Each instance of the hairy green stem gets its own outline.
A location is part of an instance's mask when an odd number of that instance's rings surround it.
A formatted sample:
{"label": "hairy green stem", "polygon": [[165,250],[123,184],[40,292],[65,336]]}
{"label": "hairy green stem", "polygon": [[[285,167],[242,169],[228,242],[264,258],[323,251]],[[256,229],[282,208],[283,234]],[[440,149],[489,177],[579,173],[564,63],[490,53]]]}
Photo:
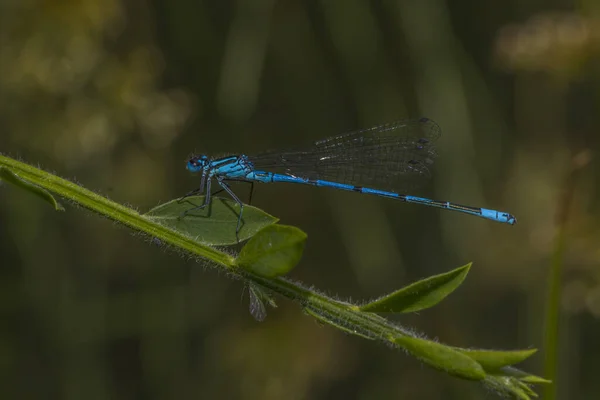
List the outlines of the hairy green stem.
{"label": "hairy green stem", "polygon": [[452,347],[424,339],[420,334],[403,328],[372,312],[363,311],[356,305],[335,300],[283,277],[266,277],[239,266],[235,257],[204,244],[181,232],[164,226],[127,207],[121,205],[69,181],[10,158],[0,155],[0,166],[8,169],[19,178],[122,224],[156,238],[165,243],[210,261],[217,267],[223,268],[231,275],[247,282],[259,285],[273,292],[299,303],[306,313],[324,323],[351,334],[404,349],[432,367],[462,378],[481,381],[495,390],[519,399],[529,399],[536,394],[527,388],[529,384],[547,382],[543,379],[512,369],[505,368],[530,356],[536,350],[506,352],[494,351],[476,351]]}

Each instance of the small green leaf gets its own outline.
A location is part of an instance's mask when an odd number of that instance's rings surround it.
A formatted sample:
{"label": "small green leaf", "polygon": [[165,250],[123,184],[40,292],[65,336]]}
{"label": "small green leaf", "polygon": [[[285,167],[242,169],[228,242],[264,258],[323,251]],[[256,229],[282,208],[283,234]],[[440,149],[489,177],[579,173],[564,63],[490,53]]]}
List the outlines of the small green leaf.
{"label": "small green leaf", "polygon": [[470,263],[449,272],[437,275],[421,280],[367,304],[360,306],[360,311],[373,312],[404,313],[417,311],[432,307],[442,300],[457,288],[464,280],[472,264]]}
{"label": "small green leaf", "polygon": [[529,375],[519,378],[522,382],[524,382],[530,384],[551,384],[552,382],[553,381],[537,376],[527,374]]}
{"label": "small green leaf", "polygon": [[455,348],[455,349],[477,361],[486,371],[490,372],[499,370],[504,367],[520,363],[538,351],[537,349],[533,349],[509,351],[477,350]]}
{"label": "small green leaf", "polygon": [[[505,397],[510,397],[525,400],[531,400],[531,398],[537,398],[538,396],[529,385],[529,383],[522,379],[514,376],[499,374],[500,375],[488,374],[484,380],[484,384]],[[549,383],[551,382],[543,380],[546,382],[535,382],[538,383]]]}
{"label": "small green leaf", "polygon": [[297,265],[301,257],[307,236],[304,232],[295,227],[282,225],[270,225],[265,228],[255,235],[249,241],[242,249],[236,260],[236,265],[243,268],[265,277],[274,277],[284,275]]}
{"label": "small green leaf", "polygon": [[513,367],[504,367],[497,373],[498,375],[502,374],[506,376],[514,377],[520,381],[529,384],[548,384],[553,382],[547,379],[536,376],[515,368]]}
{"label": "small green leaf", "polygon": [[6,167],[0,167],[0,179],[1,179],[23,189],[28,191],[33,194],[52,205],[56,211],[65,211],[64,207],[46,190],[21,178]]}
{"label": "small green leaf", "polygon": [[392,338],[393,342],[405,349],[418,358],[435,368],[459,377],[472,380],[480,380],[486,378],[486,373],[480,364],[474,360],[449,346],[444,345],[433,341],[407,336],[400,336]]}
{"label": "small green leaf", "polygon": [[[144,214],[153,221],[186,234],[192,237],[199,242],[211,245],[233,245],[238,243],[236,236],[236,230],[240,208],[238,204],[232,200],[217,197],[213,197],[210,205],[202,209],[190,210],[204,203],[204,196],[191,196],[182,200],[176,199],[158,206]],[[276,223],[278,219],[255,207],[244,204],[241,228],[239,232],[239,241],[243,241],[253,236],[266,226]]]}

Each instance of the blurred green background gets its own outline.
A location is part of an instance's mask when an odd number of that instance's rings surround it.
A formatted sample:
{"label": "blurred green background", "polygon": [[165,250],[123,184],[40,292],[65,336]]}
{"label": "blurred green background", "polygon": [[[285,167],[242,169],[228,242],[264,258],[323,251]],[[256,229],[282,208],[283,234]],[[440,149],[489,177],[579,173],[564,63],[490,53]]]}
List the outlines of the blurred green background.
{"label": "blurred green background", "polygon": [[[595,153],[600,147],[600,4],[596,1],[481,1],[175,0],[0,0],[0,151],[79,182],[86,187],[143,211],[183,194],[199,183],[183,167],[191,151],[217,155],[300,145],[330,135],[408,117],[429,116],[443,127],[432,183],[415,194],[512,212],[520,221],[514,228],[454,213],[348,193],[290,185],[256,186],[253,204],[309,233],[305,255],[291,276],[341,299],[365,300],[387,293],[415,280],[475,262],[466,283],[438,307],[397,321],[451,345],[500,349],[542,348],[549,271],[557,230],[557,215],[565,190],[572,199],[568,208],[563,272],[561,280],[558,391],[560,399],[592,399],[600,397],[598,362],[600,355],[600,167]],[[2,184],[0,191],[0,385],[5,399],[187,399],[196,398],[273,399],[492,399],[481,386],[436,372],[400,352],[318,325],[294,304],[282,299],[263,324],[250,317],[242,283],[167,251],[106,220],[71,206],[61,214],[24,192]],[[532,373],[543,374],[544,349],[521,366]]]}

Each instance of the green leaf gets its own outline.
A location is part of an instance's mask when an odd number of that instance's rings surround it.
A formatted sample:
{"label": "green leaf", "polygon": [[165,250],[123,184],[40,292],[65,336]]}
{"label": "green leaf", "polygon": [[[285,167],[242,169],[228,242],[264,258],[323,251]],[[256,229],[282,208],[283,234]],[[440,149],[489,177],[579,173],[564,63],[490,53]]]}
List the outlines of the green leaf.
{"label": "green leaf", "polygon": [[392,338],[393,342],[405,349],[418,358],[435,368],[459,377],[472,380],[480,380],[486,378],[486,373],[480,364],[474,360],[449,346],[444,345],[436,342],[418,338],[406,336],[399,336]]}
{"label": "green leaf", "polygon": [[[483,383],[492,390],[497,392],[505,397],[515,398],[524,400],[528,400],[539,396],[534,392],[530,386],[531,383],[526,380],[527,374],[522,373],[522,371],[516,371],[524,375],[523,378],[517,375],[513,376],[510,373],[506,374],[488,374]],[[543,384],[547,384],[551,381],[543,380],[534,383]]]}
{"label": "green leaf", "polygon": [[528,375],[519,378],[521,381],[530,384],[550,384],[553,382],[552,381],[535,375],[527,374]]}
{"label": "green leaf", "polygon": [[373,312],[404,313],[419,311],[433,306],[442,300],[457,288],[464,280],[471,266],[471,263],[451,271],[427,278],[412,284],[367,304],[360,306],[360,311]]}
{"label": "green leaf", "polygon": [[[236,236],[236,230],[240,208],[238,204],[232,200],[217,197],[213,197],[209,206],[203,209],[190,210],[204,203],[204,196],[191,196],[182,200],[176,199],[158,206],[144,214],[153,221],[186,234],[201,243],[212,245],[233,245],[238,243]],[[242,224],[239,234],[239,241],[243,241],[253,236],[262,229],[269,225],[276,223],[278,219],[255,207],[244,205],[242,219]]]}
{"label": "green leaf", "polygon": [[479,350],[463,349],[455,349],[470,357],[479,363],[487,372],[497,371],[504,367],[520,363],[538,351],[534,349],[507,351]]}
{"label": "green leaf", "polygon": [[240,267],[265,277],[274,277],[284,275],[297,265],[301,257],[307,236],[303,231],[295,227],[282,225],[270,225],[265,228],[255,235],[249,241],[242,249],[236,260],[236,265]]}
{"label": "green leaf", "polygon": [[64,207],[46,190],[21,178],[9,169],[5,167],[0,167],[0,179],[1,179],[23,189],[31,193],[52,205],[56,211],[65,211]]}
{"label": "green leaf", "polygon": [[513,367],[504,367],[496,375],[501,375],[513,377],[518,380],[525,383],[530,384],[547,384],[552,383],[552,381],[535,375],[533,375]]}

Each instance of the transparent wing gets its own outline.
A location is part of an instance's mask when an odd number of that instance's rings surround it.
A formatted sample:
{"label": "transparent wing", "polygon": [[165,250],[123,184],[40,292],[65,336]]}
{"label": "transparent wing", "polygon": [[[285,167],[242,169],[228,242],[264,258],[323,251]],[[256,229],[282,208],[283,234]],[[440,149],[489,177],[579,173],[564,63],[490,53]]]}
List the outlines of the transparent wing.
{"label": "transparent wing", "polygon": [[371,186],[379,189],[397,191],[412,188],[430,177],[430,167],[436,155],[434,143],[440,136],[440,128],[433,120],[424,118],[417,120],[401,121],[354,132],[344,134],[315,142],[312,147],[300,150],[268,152],[249,158],[255,169],[314,179],[319,179],[361,186]]}

